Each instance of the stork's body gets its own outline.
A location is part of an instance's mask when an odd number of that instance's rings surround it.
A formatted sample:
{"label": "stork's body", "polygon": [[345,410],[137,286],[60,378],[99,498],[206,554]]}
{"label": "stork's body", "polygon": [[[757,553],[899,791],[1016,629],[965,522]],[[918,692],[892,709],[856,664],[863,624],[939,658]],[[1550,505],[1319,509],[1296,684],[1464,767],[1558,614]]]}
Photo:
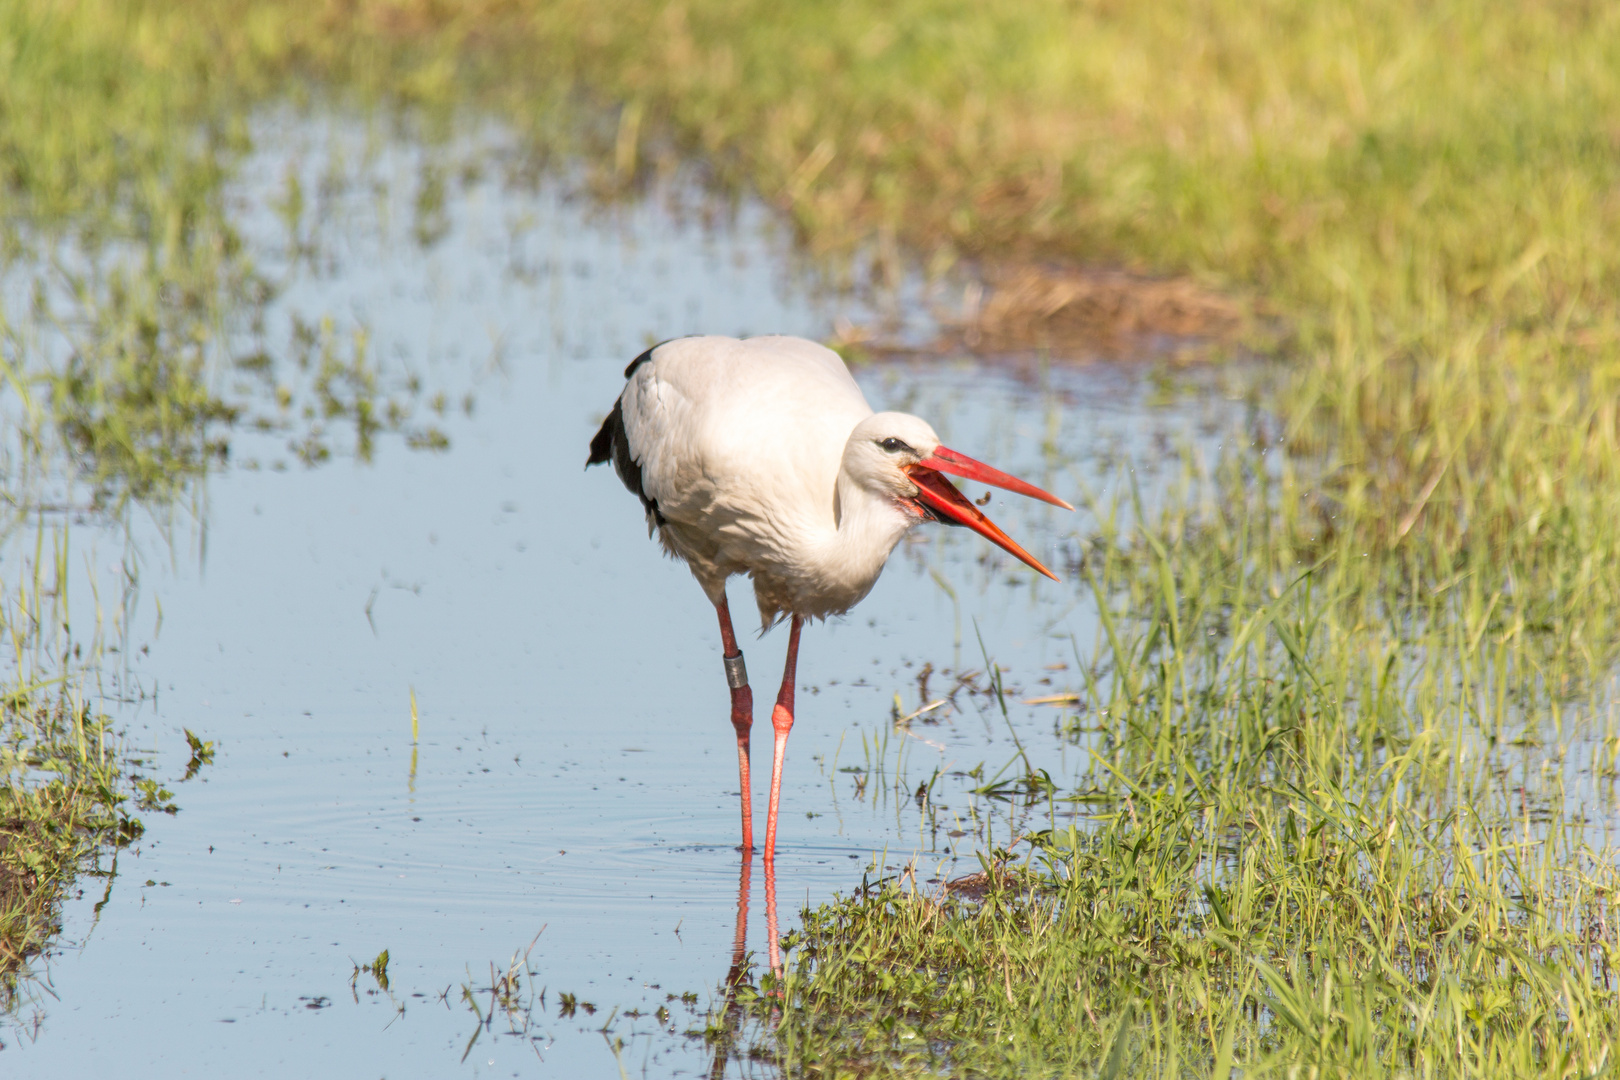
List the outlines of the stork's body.
{"label": "stork's body", "polygon": [[782,758],[792,721],[796,653],[803,620],[845,613],[870,592],[893,548],[911,527],[927,519],[969,526],[1048,576],[1052,574],[1022,550],[937,473],[951,471],[1065,506],[1055,497],[946,449],[925,421],[903,413],[874,413],[837,353],[801,338],[775,336],[746,339],[695,337],[669,341],[642,354],[626,368],[627,385],[592,443],[588,465],[611,460],[625,485],[642,500],[649,526],[668,553],[685,561],[718,611],[739,750],[744,849],[752,848],[749,771],[752,700],[729,616],[724,583],[735,573],[751,577],[764,627],[791,618],[787,663],[773,718],[776,738],[764,858],[773,859]]}

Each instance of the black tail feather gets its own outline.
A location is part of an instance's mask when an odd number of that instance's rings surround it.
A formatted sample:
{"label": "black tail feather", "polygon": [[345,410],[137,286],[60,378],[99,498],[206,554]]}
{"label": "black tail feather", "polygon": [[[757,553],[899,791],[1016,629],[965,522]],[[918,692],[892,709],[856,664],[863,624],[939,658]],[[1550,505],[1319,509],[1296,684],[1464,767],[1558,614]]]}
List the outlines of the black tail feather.
{"label": "black tail feather", "polygon": [[615,439],[624,439],[621,405],[616,401],[613,409],[591,441],[589,456],[585,467],[605,463],[611,459]]}
{"label": "black tail feather", "polygon": [[[643,488],[641,467],[635,459],[629,443],[623,420],[621,400],[615,402],[614,407],[591,442],[586,467],[612,461],[615,471],[627,489],[637,496],[646,511],[658,525],[666,522],[655,501],[648,496]],[[639,367],[650,360],[655,350],[668,342],[661,342],[640,353],[626,368],[624,374],[628,380]]]}

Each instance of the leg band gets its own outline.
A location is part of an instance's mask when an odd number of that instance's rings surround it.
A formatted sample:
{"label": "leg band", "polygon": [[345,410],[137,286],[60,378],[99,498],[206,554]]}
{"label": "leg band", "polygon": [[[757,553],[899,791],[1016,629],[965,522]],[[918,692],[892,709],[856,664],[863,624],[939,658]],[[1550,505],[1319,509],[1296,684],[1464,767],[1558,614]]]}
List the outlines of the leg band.
{"label": "leg band", "polygon": [[739,689],[747,686],[748,682],[746,668],[743,656],[740,651],[737,655],[723,657],[728,685],[731,689]]}

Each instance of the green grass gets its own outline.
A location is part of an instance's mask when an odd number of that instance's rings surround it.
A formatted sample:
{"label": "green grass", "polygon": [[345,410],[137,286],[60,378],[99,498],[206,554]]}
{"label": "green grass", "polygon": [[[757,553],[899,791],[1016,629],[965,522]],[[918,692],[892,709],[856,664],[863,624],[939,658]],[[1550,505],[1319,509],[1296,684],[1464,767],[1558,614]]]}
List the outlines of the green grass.
{"label": "green grass", "polygon": [[[0,4],[0,233],[6,265],[72,301],[0,311],[1,406],[33,418],[17,438],[37,460],[63,454],[102,504],[175,498],[228,449],[230,427],[254,402],[227,398],[225,331],[252,312],[264,285],[236,236],[220,188],[247,150],[247,114],[263,102],[319,96],[410,114],[431,133],[472,109],[501,116],[532,137],[538,155],[582,151],[602,192],[622,191],[694,157],[723,190],[754,190],[781,207],[828,265],[899,272],[1044,260],[1183,276],[1247,302],[1267,329],[1255,424],[1218,462],[1195,461],[1152,519],[1104,508],[1075,575],[1113,627],[1088,666],[1075,736],[1093,755],[1082,816],[1054,817],[1026,871],[981,909],[890,893],[810,912],[779,998],[757,998],[744,1044],[796,1073],[1115,1074],[1317,1071],[1316,1075],[1587,1075],[1613,1069],[1614,854],[1579,815],[1608,820],[1616,749],[1608,688],[1620,639],[1620,119],[1620,8],[1579,3],[1021,3],[649,3],[645,0],[111,3]],[[322,332],[312,410],[327,412],[318,386],[358,388],[336,404],[366,442],[366,357]]]}
{"label": "green grass", "polygon": [[1620,871],[1613,846],[1617,739],[1611,656],[1570,639],[1614,640],[1608,614],[1587,618],[1596,583],[1570,579],[1583,554],[1543,576],[1483,559],[1430,586],[1419,556],[1361,557],[1344,533],[1327,539],[1274,511],[1309,491],[1285,467],[1272,492],[1245,473],[1202,474],[1188,456],[1183,482],[1210,500],[1196,518],[1176,506],[1146,529],[1094,537],[1075,578],[1093,592],[1107,630],[1077,677],[1080,704],[1064,728],[1090,759],[1077,790],[1030,800],[1045,827],[986,857],[1002,860],[1010,876],[981,904],[895,886],[807,911],[782,978],[767,975],[743,992],[742,1025],[722,1010],[711,1015],[710,1039],[775,1059],[788,1075],[1196,1075],[1443,1076],[1591,1076],[1611,1071],[1620,1028]]}
{"label": "green grass", "polygon": [[0,705],[0,719],[8,741],[0,751],[0,1010],[12,1009],[31,960],[45,950],[60,928],[60,906],[86,872],[111,879],[104,856],[140,836],[143,829],[130,804],[135,801],[117,746],[104,721],[51,695],[37,702],[15,694]]}
{"label": "green grass", "polygon": [[[1339,515],[1369,543],[1389,541],[1382,518],[1401,520],[1436,474],[1426,502],[1469,529],[1439,544],[1446,558],[1462,543],[1535,542],[1540,502],[1613,482],[1620,258],[1610,240],[1620,229],[1620,14],[1584,4],[1027,4],[998,8],[919,0],[873,9],[850,3],[809,3],[784,11],[747,3],[646,4],[643,0],[546,4],[499,0],[452,6],[409,0],[344,8],[310,2],[85,3],[5,8],[13,76],[0,150],[13,199],[38,220],[92,222],[97,236],[139,238],[153,275],[173,274],[188,296],[228,296],[233,275],[209,263],[233,244],[216,192],[245,140],[242,111],[272,95],[321,93],[419,110],[441,124],[458,109],[490,110],[534,135],[541,151],[585,147],[622,183],[696,154],[720,183],[757,190],[790,213],[811,249],[897,272],[905,259],[937,271],[959,260],[1057,259],[1182,274],[1245,297],[1284,328],[1289,377],[1270,397],[1298,451],[1347,463],[1341,481],[1366,512]],[[144,328],[166,342],[218,336],[204,317]],[[142,333],[96,336],[139,358]],[[46,106],[75,120],[62,128],[25,122]],[[586,124],[558,102],[584,98],[601,107]]]}
{"label": "green grass", "polygon": [[23,547],[26,530],[8,535],[2,563],[8,575],[0,597],[0,656],[4,656],[5,685],[0,690],[0,1014],[28,998],[30,965],[60,930],[61,905],[87,874],[107,878],[109,890],[117,851],[143,834],[137,811],[172,809],[171,794],[138,772],[89,691],[106,640],[117,635],[97,603],[94,632],[74,636],[69,620],[70,550],[67,531],[40,524],[31,532],[33,543]]}
{"label": "green grass", "polygon": [[[1033,3],[1003,9],[921,0],[872,9],[851,3],[809,3],[784,12],[747,3],[397,2],[344,8],[310,2],[117,4],[88,1],[49,8],[13,4],[2,12],[10,57],[0,154],[12,199],[35,220],[91,223],[97,237],[139,239],[152,276],[174,275],[187,296],[216,296],[234,277],[211,263],[233,248],[217,185],[244,145],[243,110],[271,95],[321,93],[416,107],[441,120],[461,108],[491,109],[552,148],[579,117],[557,103],[586,96],[609,111],[577,134],[624,180],[695,153],[721,182],[754,189],[785,207],[812,249],[874,260],[885,274],[907,257],[936,270],[962,259],[1054,258],[1184,274],[1246,296],[1285,325],[1297,380],[1276,400],[1301,448],[1356,462],[1379,514],[1402,515],[1447,454],[1471,459],[1439,476],[1435,505],[1465,504],[1484,529],[1521,524],[1542,480],[1513,456],[1557,430],[1589,423],[1592,446],[1569,445],[1577,459],[1547,462],[1554,474],[1596,483],[1612,476],[1613,415],[1598,408],[1614,377],[1620,256],[1608,239],[1620,231],[1620,15],[1587,5],[1205,3],[1169,6]],[[27,123],[44,108],[74,119],[63,126]],[[139,355],[139,332],[117,347]]]}

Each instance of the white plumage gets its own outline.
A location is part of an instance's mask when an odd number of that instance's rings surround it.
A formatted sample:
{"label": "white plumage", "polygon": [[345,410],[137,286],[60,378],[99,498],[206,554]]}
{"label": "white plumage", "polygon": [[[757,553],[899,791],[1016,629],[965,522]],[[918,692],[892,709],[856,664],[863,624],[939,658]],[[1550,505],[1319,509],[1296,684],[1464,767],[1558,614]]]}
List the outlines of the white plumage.
{"label": "white plumage", "polygon": [[[631,455],[640,466],[640,491],[657,507],[647,513],[667,552],[686,561],[712,602],[720,602],[729,575],[751,576],[763,623],[767,627],[789,612],[815,619],[846,612],[871,590],[892,548],[921,516],[905,512],[889,497],[876,500],[841,470],[855,428],[875,415],[838,355],[821,345],[794,337],[725,338],[695,337],[668,342],[632,371],[619,403]],[[893,431],[926,455],[940,442],[930,427],[916,418],[891,414]]]}
{"label": "white plumage", "polygon": [[748,791],[752,700],[730,622],[724,583],[734,573],[751,576],[764,627],[790,615],[793,621],[784,679],[773,718],[777,738],[766,843],[766,860],[773,858],[781,760],[792,718],[794,665],[802,621],[846,612],[869,593],[895,545],[911,527],[927,519],[970,527],[1050,578],[1052,574],[960,495],[940,472],[955,473],[1067,507],[1067,502],[944,447],[928,423],[904,413],[874,413],[838,354],[816,343],[784,335],[737,339],[710,336],[677,339],[649,349],[626,368],[627,384],[592,443],[588,465],[611,461],[623,482],[643,503],[649,525],[667,552],[685,561],[718,611],[732,694],[732,720],[738,735],[745,849],[753,846]]}

